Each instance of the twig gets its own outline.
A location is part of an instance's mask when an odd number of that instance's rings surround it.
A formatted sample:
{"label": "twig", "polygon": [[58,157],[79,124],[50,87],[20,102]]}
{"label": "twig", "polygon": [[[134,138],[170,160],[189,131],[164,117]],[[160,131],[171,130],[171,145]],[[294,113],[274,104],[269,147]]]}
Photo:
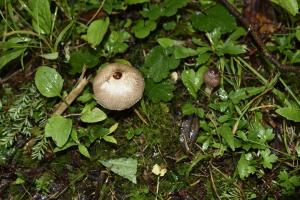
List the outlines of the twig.
{"label": "twig", "polygon": [[218,0],[221,4],[225,6],[233,16],[237,18],[240,23],[247,29],[255,42],[258,48],[258,49],[264,57],[268,60],[278,69],[282,71],[294,72],[295,73],[300,73],[300,67],[293,66],[281,64],[275,57],[275,56],[270,53],[265,46],[263,41],[259,35],[252,26],[248,19],[244,18],[234,6],[226,0]]}
{"label": "twig", "polygon": [[134,110],[134,111],[137,116],[138,116],[141,121],[147,125],[149,125],[147,121],[135,107]]}
{"label": "twig", "polygon": [[85,77],[84,76],[86,71],[86,67],[84,66],[80,77],[77,83],[77,86],[68,94],[66,98],[61,101],[57,106],[53,114],[60,115],[64,112],[67,108],[80,94],[88,83],[88,79]]}

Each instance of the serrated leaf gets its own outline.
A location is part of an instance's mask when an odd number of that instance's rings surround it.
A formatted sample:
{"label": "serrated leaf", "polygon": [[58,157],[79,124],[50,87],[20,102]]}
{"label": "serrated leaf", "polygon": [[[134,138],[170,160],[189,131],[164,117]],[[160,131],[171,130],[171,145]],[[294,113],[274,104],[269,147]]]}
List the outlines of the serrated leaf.
{"label": "serrated leaf", "polygon": [[113,172],[127,179],[135,184],[136,184],[137,163],[137,160],[132,158],[118,158],[120,159],[103,160],[99,160],[100,163],[109,169]]}
{"label": "serrated leaf", "polygon": [[236,22],[234,17],[228,12],[226,8],[225,8],[219,4],[218,4],[207,10],[206,14],[200,13],[202,14],[197,14],[197,13],[192,16],[192,26],[201,31],[208,32],[210,32],[220,27],[221,33],[226,33],[235,30],[236,26]]}
{"label": "serrated leaf", "polygon": [[40,67],[39,67],[35,75],[35,84],[37,87],[37,88],[41,94],[47,97],[51,97],[60,96],[60,93],[62,89],[63,84],[63,80],[59,73],[54,69],[46,66],[42,66]]}
{"label": "serrated leaf", "polygon": [[147,77],[152,79],[156,82],[159,82],[169,76],[170,70],[177,68],[180,62],[180,60],[173,57],[173,55],[165,49],[159,46],[156,47],[155,46],[147,56],[144,64],[141,69]]}
{"label": "serrated leaf", "polygon": [[100,44],[104,37],[108,29],[110,21],[108,17],[106,17],[105,20],[101,19],[93,21],[89,26],[87,32],[86,38],[85,38],[90,45],[91,43],[92,48],[94,48]]}
{"label": "serrated leaf", "polygon": [[82,113],[80,118],[81,120],[82,121],[88,123],[93,123],[105,120],[107,117],[105,113],[100,109],[96,107],[97,108],[95,108],[91,110],[87,110]]}
{"label": "serrated leaf", "polygon": [[289,120],[291,120],[295,122],[300,122],[300,109],[295,108],[291,107],[282,107],[284,108],[279,108],[276,110],[276,114],[277,113],[282,116]]}
{"label": "serrated leaf", "polygon": [[45,127],[45,136],[47,137],[51,137],[58,147],[62,147],[67,142],[72,129],[72,120],[64,118],[65,117],[59,116],[52,116],[48,121]]}
{"label": "serrated leaf", "polygon": [[185,85],[189,93],[195,98],[197,98],[197,93],[201,87],[201,86],[203,83],[203,77],[204,73],[208,70],[208,68],[204,66],[200,68],[199,69],[196,73],[193,69],[185,70],[182,72],[181,76],[183,84]]}
{"label": "serrated leaf", "polygon": [[272,163],[275,163],[277,161],[278,157],[276,155],[272,154],[271,153],[270,149],[265,149],[267,150],[261,151],[261,155],[263,159],[262,163],[265,169],[266,168],[272,169]]}
{"label": "serrated leaf", "polygon": [[244,154],[244,152],[241,156],[239,162],[238,160],[237,169],[238,173],[241,179],[243,180],[249,176],[249,175],[254,173],[256,171],[255,167],[255,163],[252,159],[252,157],[250,153],[248,154]]}
{"label": "serrated leaf", "polygon": [[166,82],[156,83],[153,81],[149,79],[146,79],[145,82],[145,93],[146,95],[152,102],[157,103],[163,101],[161,102],[166,102],[170,101],[173,97],[173,92],[175,89],[174,85],[169,82]]}

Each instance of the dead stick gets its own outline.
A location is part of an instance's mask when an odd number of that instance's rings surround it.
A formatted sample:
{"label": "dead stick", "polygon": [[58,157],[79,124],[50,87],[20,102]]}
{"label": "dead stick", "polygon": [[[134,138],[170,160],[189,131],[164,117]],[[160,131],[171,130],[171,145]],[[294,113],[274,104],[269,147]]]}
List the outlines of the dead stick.
{"label": "dead stick", "polygon": [[300,67],[285,65],[281,64],[275,57],[275,56],[270,53],[265,46],[263,41],[260,37],[258,33],[253,29],[249,21],[241,15],[237,9],[230,3],[226,0],[218,0],[221,4],[225,6],[233,16],[237,18],[242,25],[247,29],[258,47],[258,49],[266,59],[270,61],[274,66],[280,70],[285,71],[297,73],[300,73]]}
{"label": "dead stick", "polygon": [[59,103],[53,114],[60,115],[64,112],[67,108],[79,95],[83,90],[88,83],[88,79],[84,77],[85,78],[82,78],[75,88],[71,91],[65,99]]}

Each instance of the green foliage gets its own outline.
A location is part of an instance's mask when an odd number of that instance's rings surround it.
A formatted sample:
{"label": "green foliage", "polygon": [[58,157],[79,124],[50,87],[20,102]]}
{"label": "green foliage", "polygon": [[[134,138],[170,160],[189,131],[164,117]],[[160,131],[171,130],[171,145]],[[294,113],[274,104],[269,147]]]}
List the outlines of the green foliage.
{"label": "green foliage", "polygon": [[298,12],[299,8],[297,0],[272,0],[272,2],[278,5],[290,13],[291,15],[295,16]]}
{"label": "green foliage", "polygon": [[144,65],[142,66],[142,70],[146,76],[156,82],[159,82],[168,77],[169,75],[170,70],[176,69],[177,68],[179,64],[179,60],[174,58],[171,51],[167,49],[163,49],[162,47],[158,46],[153,48],[149,54],[147,56]]}
{"label": "green foliage", "polygon": [[182,77],[182,81],[183,83],[186,87],[189,93],[195,98],[197,98],[197,94],[203,83],[203,78],[204,74],[208,69],[208,68],[204,66],[200,68],[199,68],[197,72],[196,73],[193,69],[185,70],[183,71],[181,75]]}
{"label": "green foliage", "polygon": [[108,29],[110,21],[108,17],[107,17],[103,20],[101,19],[93,21],[89,26],[87,30],[87,34],[86,35],[82,35],[82,38],[86,40],[91,46],[92,48],[96,48],[102,41]]}
{"label": "green foliage", "polygon": [[256,162],[254,161],[252,156],[251,153],[247,153],[249,154],[242,154],[239,161],[238,160],[237,169],[238,173],[241,179],[243,179],[243,180],[251,174],[252,174],[256,171],[256,167],[255,167]]}
{"label": "green foliage", "polygon": [[87,108],[82,111],[81,118],[80,116],[81,121],[88,123],[93,123],[102,121],[106,119],[107,117],[105,113],[101,110],[98,108],[92,108],[94,109]]}
{"label": "green foliage", "polygon": [[59,73],[54,69],[46,66],[42,66],[38,68],[38,69],[35,76],[35,84],[37,88],[41,94],[47,97],[51,97],[60,96],[60,93],[62,89],[63,84],[63,80]]}
{"label": "green foliage", "polygon": [[283,190],[283,194],[288,196],[294,194],[295,190],[295,188],[300,186],[300,180],[299,176],[294,175],[290,175],[287,171],[283,170],[285,171],[280,171],[279,175],[278,176],[278,180],[279,184],[282,188]]}
{"label": "green foliage", "polygon": [[267,168],[272,169],[272,163],[274,163],[277,161],[278,157],[275,155],[270,153],[272,152],[268,149],[265,150],[260,152],[263,159],[262,162],[264,168]]}
{"label": "green foliage", "polygon": [[125,42],[128,42],[131,37],[131,36],[128,32],[124,31],[120,32],[114,31],[112,31],[107,41],[104,46],[104,52],[101,54],[105,55],[112,56],[119,53],[123,53],[127,50],[128,46],[129,45]]}
{"label": "green foliage", "polygon": [[72,129],[72,120],[64,118],[65,117],[59,116],[52,116],[48,121],[45,127],[45,136],[47,137],[51,137],[54,141],[58,147],[62,147],[68,140]]}
{"label": "green foliage", "polygon": [[139,38],[140,39],[147,37],[150,33],[151,31],[155,30],[156,26],[157,26],[155,22],[155,21],[150,20],[146,20],[146,21],[141,19],[139,20],[138,20],[135,26],[133,26],[132,30],[134,33],[135,37]]}
{"label": "green foliage", "polygon": [[85,49],[81,49],[78,51],[72,52],[70,56],[70,60],[69,61],[72,68],[71,71],[72,74],[79,73],[81,73],[83,66],[86,66],[87,68],[91,68],[95,67],[98,64],[99,60],[99,59],[95,53],[90,50],[83,48]]}
{"label": "green foliage", "polygon": [[29,12],[32,16],[32,24],[33,28],[37,33],[42,34],[50,34],[52,26],[52,17],[50,9],[50,5],[48,0],[30,0],[28,4],[29,8],[30,8]]}
{"label": "green foliage", "polygon": [[5,67],[6,63],[7,64],[11,61],[22,55],[26,49],[27,48],[23,48],[19,49],[13,49],[9,51],[7,51],[1,55],[0,60],[0,70]]}
{"label": "green foliage", "polygon": [[113,172],[127,179],[133,183],[136,184],[137,182],[136,180],[137,166],[138,163],[136,159],[130,158],[117,158],[119,159],[103,160],[99,160],[99,162]]}
{"label": "green foliage", "polygon": [[175,89],[174,85],[172,83],[165,81],[158,83],[155,82],[150,79],[146,79],[145,82],[145,93],[148,98],[155,103],[157,103],[161,101],[166,102],[170,101],[173,97],[173,92]]}
{"label": "green foliage", "polygon": [[218,4],[211,8],[206,11],[206,13],[194,14],[192,17],[192,23],[195,28],[201,31],[208,32],[210,32],[217,28],[219,28],[222,33],[232,32],[236,27],[236,22],[234,17],[222,6]]}
{"label": "green foliage", "polygon": [[284,108],[279,108],[276,110],[276,114],[277,113],[282,116],[289,120],[296,122],[300,122],[300,110],[299,108],[287,107],[282,107]]}

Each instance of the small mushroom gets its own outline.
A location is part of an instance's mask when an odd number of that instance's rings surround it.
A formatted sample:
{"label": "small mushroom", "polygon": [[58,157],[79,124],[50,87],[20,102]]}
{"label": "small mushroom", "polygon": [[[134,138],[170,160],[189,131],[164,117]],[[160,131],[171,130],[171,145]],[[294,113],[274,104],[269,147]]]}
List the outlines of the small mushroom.
{"label": "small mushroom", "polygon": [[105,108],[111,110],[122,110],[127,109],[131,107],[141,99],[143,94],[144,88],[144,79],[140,72],[136,68],[123,64],[113,63],[107,65],[100,69],[93,81],[93,89],[95,98],[98,103]]}
{"label": "small mushroom", "polygon": [[213,89],[219,86],[220,84],[220,74],[218,70],[219,69],[214,68],[210,68],[204,75],[205,88],[205,92],[209,95],[212,93]]}

